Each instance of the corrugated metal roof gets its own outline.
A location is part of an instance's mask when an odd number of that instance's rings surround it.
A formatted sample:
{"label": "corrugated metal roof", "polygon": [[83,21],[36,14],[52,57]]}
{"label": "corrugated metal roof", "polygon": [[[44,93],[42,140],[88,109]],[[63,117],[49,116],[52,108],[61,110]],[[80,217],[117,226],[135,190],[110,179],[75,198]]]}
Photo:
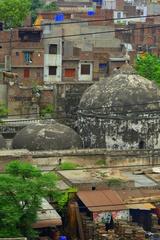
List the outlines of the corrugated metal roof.
{"label": "corrugated metal roof", "polygon": [[62,221],[60,216],[55,209],[51,206],[47,200],[43,199],[41,204],[42,210],[41,209],[38,213],[37,220],[37,222],[32,225],[34,227],[32,228],[37,228],[52,227],[62,225]]}
{"label": "corrugated metal roof", "polygon": [[126,207],[116,192],[117,191],[109,190],[98,190],[96,191],[79,191],[77,194],[79,198],[90,211],[95,212],[109,211],[122,210],[127,209]]}
{"label": "corrugated metal roof", "polygon": [[128,177],[128,179],[133,180],[134,180],[135,184],[135,187],[150,187],[158,185],[152,180],[143,174],[139,174],[139,175],[134,174],[131,172],[124,172],[123,175]]}
{"label": "corrugated metal roof", "polygon": [[[160,198],[160,190],[156,189],[134,189],[130,190],[117,190],[117,193],[121,199],[121,200],[126,202],[132,199],[134,200],[135,198],[135,200],[139,198],[144,198],[155,197]],[[145,202],[145,199],[144,200]]]}
{"label": "corrugated metal roof", "polygon": [[141,203],[143,204],[139,203],[137,204],[131,204],[127,205],[128,209],[134,209],[145,210],[149,210],[157,208],[152,204],[150,203]]}

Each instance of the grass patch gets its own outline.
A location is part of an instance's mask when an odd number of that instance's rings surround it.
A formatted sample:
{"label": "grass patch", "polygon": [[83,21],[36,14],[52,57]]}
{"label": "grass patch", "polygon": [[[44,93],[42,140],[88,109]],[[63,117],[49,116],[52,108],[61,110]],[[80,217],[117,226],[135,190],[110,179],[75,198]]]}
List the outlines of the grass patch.
{"label": "grass patch", "polygon": [[96,161],[96,165],[106,165],[106,162],[103,158],[102,160],[98,160]]}
{"label": "grass patch", "polygon": [[60,165],[60,170],[75,170],[79,165],[75,163],[69,162],[65,162]]}
{"label": "grass patch", "polygon": [[110,187],[122,187],[125,182],[125,181],[119,178],[109,178],[111,179],[107,179],[106,182],[107,186]]}

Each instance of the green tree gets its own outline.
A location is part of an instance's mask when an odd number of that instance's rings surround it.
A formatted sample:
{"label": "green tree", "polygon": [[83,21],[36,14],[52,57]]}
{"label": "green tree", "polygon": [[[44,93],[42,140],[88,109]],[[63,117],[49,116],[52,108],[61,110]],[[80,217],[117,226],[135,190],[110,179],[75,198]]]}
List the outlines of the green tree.
{"label": "green tree", "polygon": [[158,84],[160,84],[160,58],[157,57],[157,56],[149,54],[146,54],[146,55],[138,57],[137,57],[135,65],[135,68],[140,75],[150,80],[152,80],[156,82]]}
{"label": "green tree", "polygon": [[39,9],[43,9],[44,5],[44,4],[43,0],[32,0],[31,5],[31,10],[32,22],[33,24],[36,19],[37,15],[37,10]]}
{"label": "green tree", "polygon": [[11,28],[19,26],[21,26],[23,22],[29,13],[31,4],[31,0],[0,0],[0,20],[3,21],[6,28]]}
{"label": "green tree", "polygon": [[24,236],[30,239],[30,238],[35,236],[35,233],[32,228],[32,224],[36,221],[37,217],[37,211],[40,209],[41,205],[42,198],[52,195],[52,196],[56,196],[60,195],[58,190],[56,186],[57,182],[57,177],[54,173],[50,173],[42,174],[40,170],[28,163],[24,163],[19,161],[12,161],[7,167],[4,174],[0,174],[0,218],[1,222],[0,227],[0,237],[17,237]]}
{"label": "green tree", "polygon": [[49,10],[53,11],[57,11],[58,10],[58,6],[57,5],[55,2],[51,2],[53,3],[47,4],[45,5],[43,9],[47,11],[51,11]]}

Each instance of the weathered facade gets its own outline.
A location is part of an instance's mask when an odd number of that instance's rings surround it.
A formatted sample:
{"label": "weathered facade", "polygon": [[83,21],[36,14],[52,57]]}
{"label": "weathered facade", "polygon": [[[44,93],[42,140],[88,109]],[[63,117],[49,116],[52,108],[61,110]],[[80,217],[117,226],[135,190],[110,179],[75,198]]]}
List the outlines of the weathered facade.
{"label": "weathered facade", "polygon": [[140,76],[136,75],[135,71],[126,63],[119,71],[109,78],[99,82],[90,87],[84,94],[80,102],[79,109],[79,118],[77,126],[78,126],[79,132],[83,140],[84,147],[98,148],[119,149],[153,148],[155,149],[160,147],[160,128],[159,113],[160,107],[159,103],[160,99],[160,90],[156,87],[154,83]]}
{"label": "weathered facade", "polygon": [[81,140],[77,133],[75,131],[68,127],[64,125],[60,124],[56,122],[55,122],[48,124],[40,123],[36,123],[28,126],[19,131],[14,138],[12,143],[12,147],[15,149],[27,149],[32,151],[41,150],[59,150],[63,149],[80,148],[81,146]]}

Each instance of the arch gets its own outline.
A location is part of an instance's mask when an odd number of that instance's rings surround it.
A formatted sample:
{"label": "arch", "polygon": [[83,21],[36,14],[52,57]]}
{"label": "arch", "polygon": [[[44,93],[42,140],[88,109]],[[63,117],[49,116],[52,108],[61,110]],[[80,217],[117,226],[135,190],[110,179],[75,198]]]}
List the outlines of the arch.
{"label": "arch", "polygon": [[138,147],[139,145],[139,149],[145,149],[146,148],[146,144],[145,141],[141,140],[140,141]]}

